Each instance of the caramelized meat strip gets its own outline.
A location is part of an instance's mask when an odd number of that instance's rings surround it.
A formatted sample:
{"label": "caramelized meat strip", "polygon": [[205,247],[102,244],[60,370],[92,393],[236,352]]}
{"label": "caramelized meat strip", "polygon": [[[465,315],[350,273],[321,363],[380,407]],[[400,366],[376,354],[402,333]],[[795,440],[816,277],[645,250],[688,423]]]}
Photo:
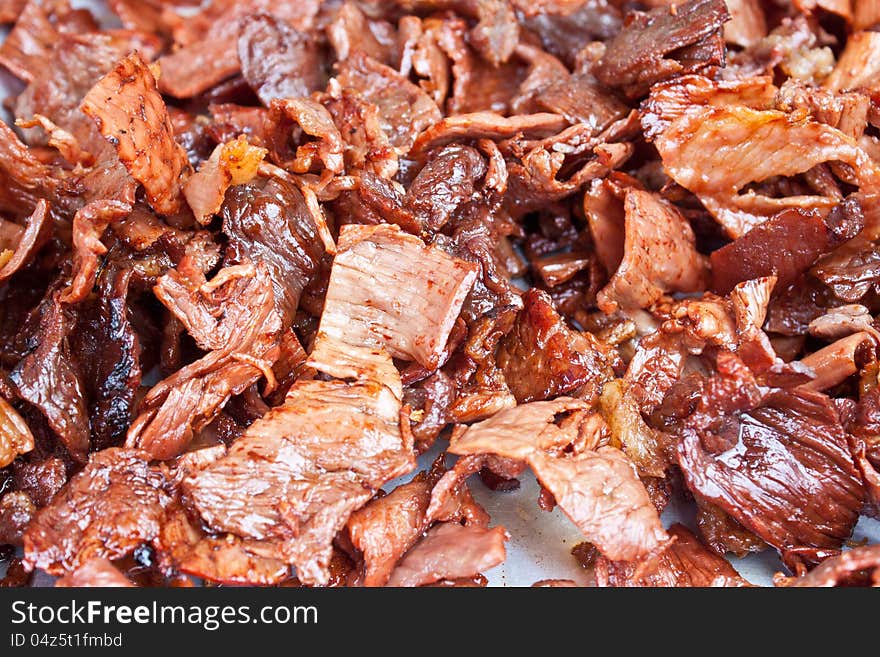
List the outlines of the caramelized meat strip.
{"label": "caramelized meat strip", "polygon": [[107,559],[102,557],[95,557],[83,563],[73,571],[57,580],[55,587],[77,588],[88,587],[133,587],[132,583]]}
{"label": "caramelized meat strip", "polygon": [[84,98],[81,107],[83,112],[94,119],[102,135],[115,146],[120,159],[132,176],[142,185],[153,208],[161,214],[174,214],[180,210],[183,198],[182,187],[191,169],[184,149],[174,140],[172,125],[152,72],[139,54],[134,53],[121,60],[112,71],[102,78]]}
{"label": "caramelized meat strip", "polygon": [[117,559],[125,556],[144,543],[150,544],[157,536],[170,499],[163,490],[164,478],[160,472],[149,465],[149,456],[142,451],[110,448],[93,455],[84,469],[71,480],[48,505],[37,513],[24,535],[25,563],[28,568],[39,568],[51,574],[62,575],[75,570],[94,558]]}
{"label": "caramelized meat strip", "polygon": [[636,568],[631,563],[610,561],[603,556],[599,556],[595,565],[597,584],[602,587],[730,587],[747,586],[748,584],[726,560],[707,550],[691,532],[681,524],[675,524],[669,530],[670,535],[676,539],[667,550],[648,564],[640,567],[641,576],[636,576]]}

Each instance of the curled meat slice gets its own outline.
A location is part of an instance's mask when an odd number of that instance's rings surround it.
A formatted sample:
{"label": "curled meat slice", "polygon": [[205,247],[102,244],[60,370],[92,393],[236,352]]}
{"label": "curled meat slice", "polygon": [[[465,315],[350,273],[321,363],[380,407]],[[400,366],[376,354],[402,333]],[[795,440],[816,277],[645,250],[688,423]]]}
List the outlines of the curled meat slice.
{"label": "curled meat slice", "polygon": [[295,564],[300,581],[315,584],[327,583],[332,541],[352,512],[365,504],[382,484],[414,467],[411,439],[399,429],[400,402],[392,392],[393,382],[373,381],[352,384],[339,381],[298,381],[292,386],[283,405],[272,409],[249,427],[245,434],[232,445],[227,455],[184,481],[184,490],[188,499],[210,528],[254,540],[278,539],[282,542],[278,554],[288,563]]}
{"label": "curled meat slice", "polygon": [[749,585],[726,560],[705,548],[695,536],[681,524],[676,524],[669,528],[669,535],[675,539],[666,551],[649,562],[638,566],[624,562],[615,563],[600,555],[595,566],[597,584],[601,587],[738,587]]}
{"label": "curled meat slice", "polygon": [[182,187],[191,171],[186,152],[174,139],[172,124],[150,68],[138,53],[133,53],[120,61],[113,70],[101,79],[84,98],[81,107],[83,112],[94,119],[102,135],[115,146],[120,159],[132,176],[142,184],[152,207],[161,214],[173,214],[180,210],[183,198]]}
{"label": "curled meat slice", "polygon": [[543,291],[532,289],[523,296],[523,306],[510,333],[501,340],[495,361],[504,374],[509,388],[519,403],[546,399],[580,390],[579,397],[589,400],[597,398],[602,385],[612,376],[611,365],[614,360],[611,351],[590,333],[575,331],[566,325],[555,309],[549,296]]}
{"label": "curled meat slice", "polygon": [[704,106],[701,110],[692,108],[673,120],[654,140],[668,174],[679,184],[695,193],[731,237],[738,237],[782,209],[799,207],[827,213],[839,200],[833,196],[803,195],[776,198],[753,191],[743,191],[750,183],[763,181],[776,176],[795,176],[825,162],[843,162],[852,168],[855,182],[866,190],[874,188],[880,181],[880,168],[854,140],[836,128],[809,119],[772,110],[760,111],[744,106],[735,105],[724,107]]}
{"label": "curled meat slice", "polygon": [[274,114],[281,113],[300,126],[304,133],[317,139],[315,141],[307,142],[297,148],[295,160],[286,164],[296,173],[307,173],[318,159],[325,168],[334,173],[342,173],[344,166],[343,152],[345,148],[340,133],[327,109],[316,101],[306,98],[273,100],[271,107]]}
{"label": "curled meat slice", "polygon": [[401,560],[391,574],[387,585],[394,587],[417,587],[441,581],[472,577],[503,562],[506,556],[504,544],[508,537],[503,527],[486,528],[479,526],[463,526],[457,523],[450,522],[440,524],[430,530]]}
{"label": "curled meat slice", "polygon": [[67,339],[74,326],[74,319],[61,301],[59,292],[54,292],[42,302],[39,308],[39,322],[32,349],[21,360],[9,376],[10,382],[20,397],[38,408],[71,456],[81,463],[85,462],[90,443],[90,429],[83,385]]}
{"label": "curled meat slice", "polygon": [[154,291],[159,299],[183,324],[200,347],[209,353],[202,358],[180,369],[153,387],[144,398],[140,408],[141,413],[129,429],[126,440],[128,446],[142,448],[158,459],[172,458],[182,452],[197,430],[209,424],[233,395],[240,393],[265,375],[270,386],[275,383],[271,367],[278,355],[281,320],[276,310],[272,283],[266,265],[238,265],[222,269],[209,283],[199,271],[183,273],[175,269],[159,279]]}
{"label": "curled meat slice", "polygon": [[610,559],[632,561],[641,559],[662,549],[668,538],[633,465],[620,450],[606,446],[595,448],[604,425],[599,418],[598,424],[591,419],[554,425],[554,417],[565,412],[586,410],[586,404],[577,400],[562,397],[550,402],[533,402],[502,411],[487,420],[458,431],[451,441],[449,451],[463,456],[489,454],[527,462],[540,482],[554,497],[559,506],[598,549]]}
{"label": "curled meat slice", "polygon": [[706,259],[696,251],[693,231],[681,212],[669,202],[650,192],[632,189],[627,191],[624,202],[625,214],[625,236],[622,260],[607,286],[600,291],[597,297],[598,306],[608,314],[619,308],[629,310],[648,307],[669,292],[690,292],[704,289],[708,274]]}
{"label": "curled meat slice", "polygon": [[340,234],[339,249],[334,262],[317,338],[330,338],[324,342],[378,347],[382,346],[395,357],[416,361],[429,369],[437,366],[462,305],[476,278],[476,268],[470,263],[448,255],[436,247],[428,247],[418,238],[403,232],[395,224],[374,226],[344,225]]}
{"label": "curled meat slice", "polygon": [[24,535],[25,563],[29,568],[39,568],[57,576],[74,570],[96,556],[114,560],[125,556],[142,544],[152,542],[157,536],[170,499],[163,490],[165,480],[160,471],[149,467],[149,454],[136,450],[110,448],[92,455],[88,464],[54,497],[49,505],[39,511]]}
{"label": "curled meat slice", "polygon": [[[0,283],[4,282],[28,263],[46,243],[52,233],[52,225],[49,219],[49,205],[44,199],[40,199],[28,220],[25,229],[12,240],[4,240],[0,247]],[[0,219],[3,225],[0,229],[0,233],[12,224]]]}
{"label": "curled meat slice", "polygon": [[795,578],[774,578],[774,583],[778,586],[803,587],[831,587],[860,585],[869,586],[880,586],[880,545],[858,547],[827,559],[814,569],[804,576]]}

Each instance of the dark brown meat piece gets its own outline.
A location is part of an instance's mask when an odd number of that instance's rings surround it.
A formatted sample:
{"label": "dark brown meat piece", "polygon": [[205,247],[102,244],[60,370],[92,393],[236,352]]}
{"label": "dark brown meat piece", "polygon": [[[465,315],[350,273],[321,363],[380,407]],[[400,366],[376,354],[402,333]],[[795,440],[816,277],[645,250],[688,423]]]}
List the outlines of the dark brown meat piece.
{"label": "dark brown meat piece", "polygon": [[21,546],[24,532],[38,510],[27,494],[20,491],[9,491],[0,498],[0,545],[8,545]]}
{"label": "dark brown meat piece", "polygon": [[442,116],[434,101],[422,90],[410,82],[393,69],[380,63],[361,53],[355,53],[341,64],[338,79],[341,85],[359,92],[365,99],[378,107],[381,127],[400,154],[407,154],[420,132],[441,120]]}
{"label": "dark brown meat piece", "polygon": [[233,187],[227,194],[221,211],[224,233],[229,240],[225,254],[225,263],[263,262],[268,268],[274,290],[275,304],[285,326],[290,324],[297,309],[302,292],[315,274],[324,250],[317,233],[317,229],[301,192],[292,184],[273,179],[258,179],[249,184]]}
{"label": "dark brown meat piece", "polygon": [[798,548],[836,549],[848,538],[858,517],[864,495],[861,477],[853,462],[846,437],[837,412],[827,397],[801,389],[793,391],[776,390],[762,396],[753,383],[736,379],[744,375],[709,380],[696,413],[691,420],[693,428],[684,430],[679,447],[679,462],[688,485],[695,494],[718,506],[752,532],[787,556]]}
{"label": "dark brown meat piece", "polygon": [[25,563],[30,568],[39,568],[55,575],[62,575],[79,567],[94,557],[113,559],[125,556],[144,543],[151,543],[158,534],[170,498],[162,491],[165,480],[161,473],[149,466],[149,456],[141,451],[110,448],[93,455],[88,464],[47,506],[39,511],[24,535]]}
{"label": "dark brown meat piece", "polygon": [[783,578],[775,580],[776,586],[809,587],[870,586],[876,587],[880,582],[880,545],[858,547],[828,559],[804,576],[795,578]]}
{"label": "dark brown meat piece", "polygon": [[595,567],[597,584],[601,587],[734,587],[749,585],[726,560],[707,550],[692,533],[679,523],[669,528],[669,534],[676,539],[665,552],[649,563],[636,565],[631,563],[610,561],[602,556],[598,557]]}
{"label": "dark brown meat piece", "polygon": [[49,215],[49,206],[45,199],[40,199],[28,220],[25,229],[17,238],[15,243],[8,242],[0,245],[0,260],[3,260],[3,253],[7,254],[7,258],[0,268],[0,283],[4,282],[30,262],[50,238],[52,231],[52,226]]}
{"label": "dark brown meat piece", "polygon": [[90,443],[90,429],[83,385],[67,339],[74,326],[74,319],[60,301],[60,293],[54,292],[41,303],[39,309],[39,324],[35,335],[28,337],[29,351],[10,374],[9,379],[19,396],[38,408],[71,456],[77,461],[85,462]]}
{"label": "dark brown meat piece", "polygon": [[269,14],[250,15],[242,21],[238,44],[238,53],[243,76],[264,105],[268,106],[272,99],[306,97],[323,86],[324,80],[317,42],[307,34],[301,34]]}
{"label": "dark brown meat piece", "polygon": [[578,332],[568,327],[556,311],[548,294],[533,288],[523,296],[523,307],[511,332],[500,342],[495,361],[504,374],[509,387],[519,403],[547,399],[577,390],[578,397],[588,400],[596,400],[603,384],[613,376],[611,365],[614,359],[608,347],[601,344],[592,334]]}
{"label": "dark brown meat piece", "polygon": [[723,41],[716,47],[712,44],[713,34],[716,38],[730,15],[724,0],[690,0],[673,8],[662,6],[645,13],[632,14],[625,26],[607,45],[605,54],[598,64],[596,74],[600,82],[610,87],[622,88],[632,97],[639,97],[654,83],[684,72],[694,72],[709,66],[723,65],[724,50]]}

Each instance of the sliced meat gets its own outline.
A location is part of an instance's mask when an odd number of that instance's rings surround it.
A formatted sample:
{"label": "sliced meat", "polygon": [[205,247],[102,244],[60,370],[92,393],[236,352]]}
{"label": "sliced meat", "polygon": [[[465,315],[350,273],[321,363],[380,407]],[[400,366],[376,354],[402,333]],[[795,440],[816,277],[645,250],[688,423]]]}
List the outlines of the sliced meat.
{"label": "sliced meat", "polygon": [[37,509],[28,495],[21,491],[11,491],[4,494],[0,500],[0,545],[7,545],[22,546],[24,533],[37,511]]}
{"label": "sliced meat", "polygon": [[29,263],[46,243],[51,236],[52,230],[49,214],[49,205],[44,199],[40,199],[28,220],[25,229],[14,239],[0,245],[0,263],[0,283],[4,282]]}
{"label": "sliced meat", "polygon": [[361,226],[343,226],[339,242],[339,250],[335,258],[318,335],[349,344],[386,348],[394,357],[416,361],[428,368],[436,368],[457,317],[476,277],[476,269],[469,263],[449,256],[436,247],[427,247],[419,238],[406,234],[395,225]]}
{"label": "sliced meat", "polygon": [[607,43],[605,53],[595,69],[600,82],[610,87],[622,88],[632,97],[639,97],[654,83],[685,72],[695,72],[710,66],[718,66],[724,63],[724,42],[713,43],[713,37],[718,39],[723,24],[731,18],[724,0],[690,0],[673,8],[662,6],[645,13],[637,12],[631,15],[623,29]]}
{"label": "sliced meat", "polygon": [[120,159],[132,176],[143,186],[150,204],[160,214],[174,214],[180,210],[183,200],[182,187],[191,171],[186,152],[174,139],[172,124],[150,68],[139,54],[133,53],[120,61],[113,70],[101,79],[84,98],[81,107],[82,111],[94,119],[102,135],[115,146]]}
{"label": "sliced meat", "polygon": [[503,562],[506,556],[505,545],[507,534],[503,527],[488,528],[477,526],[463,526],[457,523],[442,523],[429,531],[423,539],[406,554],[391,574],[387,585],[393,587],[411,587],[422,586],[440,581],[472,577]]}
{"label": "sliced meat", "polygon": [[523,307],[512,330],[500,343],[496,358],[497,365],[502,371],[510,389],[519,403],[547,399],[578,390],[578,397],[589,401],[597,398],[604,383],[614,375],[610,365],[615,361],[611,351],[590,333],[575,331],[566,325],[555,309],[549,295],[533,288],[523,296]]}
{"label": "sliced meat", "polygon": [[152,542],[158,534],[170,499],[162,490],[165,481],[161,472],[150,467],[148,454],[140,451],[111,448],[94,454],[85,468],[71,480],[49,505],[39,511],[24,535],[25,563],[28,568],[39,568],[53,575],[62,575],[78,568],[93,558],[118,559],[129,554],[142,544]]}
{"label": "sliced meat", "polygon": [[584,402],[562,397],[552,402],[533,402],[500,412],[489,419],[457,432],[451,441],[449,451],[461,455],[492,454],[528,463],[541,483],[553,496],[560,507],[596,547],[611,560],[640,560],[662,549],[668,538],[632,463],[618,449],[598,445],[604,424],[597,416],[561,425],[554,424],[554,416],[568,412],[585,410]]}
{"label": "sliced meat", "polygon": [[864,586],[877,586],[880,579],[878,572],[880,568],[880,545],[858,547],[828,559],[803,577],[784,579],[774,582],[778,585],[797,587],[813,587]]}
{"label": "sliced meat", "polygon": [[[625,216],[625,238],[622,259],[607,286],[597,294],[598,305],[606,314],[620,308],[627,310],[648,307],[669,292],[692,292],[704,288],[708,274],[706,259],[696,251],[693,231],[681,212],[672,204],[649,192],[632,189],[627,192],[624,200]],[[663,259],[655,256],[662,248],[664,255]]]}
{"label": "sliced meat", "polygon": [[311,36],[298,32],[269,14],[258,14],[243,18],[238,39],[238,54],[243,77],[266,107],[273,99],[307,97],[324,86],[324,78],[317,43]]}
{"label": "sliced meat", "polygon": [[596,578],[599,587],[731,587],[748,586],[748,584],[727,561],[706,549],[692,533],[680,524],[675,524],[669,530],[669,534],[676,539],[667,550],[651,562],[637,566],[630,563],[610,561],[603,556],[599,556],[595,566]]}

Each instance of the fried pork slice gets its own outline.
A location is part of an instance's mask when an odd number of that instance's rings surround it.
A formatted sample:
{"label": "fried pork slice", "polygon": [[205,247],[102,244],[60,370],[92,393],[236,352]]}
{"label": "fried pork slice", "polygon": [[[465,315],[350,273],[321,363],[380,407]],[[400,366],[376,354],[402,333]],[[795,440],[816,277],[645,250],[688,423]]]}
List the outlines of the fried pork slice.
{"label": "fried pork slice", "polygon": [[678,447],[678,461],[689,487],[697,497],[718,506],[750,531],[780,551],[789,563],[817,561],[814,555],[818,550],[837,550],[850,535],[858,517],[865,495],[861,476],[854,462],[838,412],[827,396],[801,388],[786,390],[758,388],[749,371],[731,357],[718,356],[719,374],[706,380],[696,400],[696,411],[688,419]]}
{"label": "fried pork slice", "polygon": [[579,397],[588,400],[597,398],[602,385],[614,375],[611,367],[615,360],[611,350],[590,333],[576,331],[568,327],[557,312],[548,294],[533,287],[523,297],[524,308],[519,314],[512,330],[500,343],[496,358],[497,365],[503,372],[509,388],[519,403],[547,399],[580,390]]}
{"label": "fried pork slice", "polygon": [[488,528],[476,525],[464,526],[454,522],[444,522],[434,527],[404,556],[391,574],[387,585],[393,587],[416,587],[446,580],[454,580],[472,577],[503,562],[506,556],[505,543],[508,537],[503,527]]}
{"label": "fried pork slice", "polygon": [[[290,389],[283,405],[272,409],[249,427],[243,436],[233,444],[227,455],[183,482],[185,496],[213,531],[228,532],[245,539],[282,541],[278,553],[285,561],[296,566],[298,579],[309,584],[325,584],[329,577],[328,566],[332,551],[332,541],[354,511],[366,503],[380,486],[414,468],[411,437],[400,428],[400,401],[393,391],[401,386],[398,381],[371,380],[360,384],[341,381],[297,381]],[[396,372],[386,354],[387,364],[382,369],[388,376]]]}
{"label": "fried pork slice", "polygon": [[[487,420],[457,430],[451,439],[449,452],[460,455],[495,455],[528,463],[540,482],[553,496],[560,507],[587,537],[604,555],[613,560],[636,561],[662,549],[668,538],[634,466],[619,449],[601,445],[605,428],[599,416],[585,414],[588,405],[578,400],[562,397],[550,402],[533,402],[502,411]],[[574,411],[572,415],[558,425],[554,423],[555,416]],[[444,477],[461,477],[462,473],[452,471]]]}
{"label": "fried pork slice", "polygon": [[141,413],[129,430],[125,444],[146,450],[156,459],[167,459],[180,454],[191,440],[194,432],[210,423],[230,397],[240,393],[265,375],[270,385],[275,381],[270,368],[278,356],[281,320],[276,310],[272,283],[266,264],[226,266],[209,283],[199,271],[175,269],[160,278],[154,290],[158,298],[183,324],[200,348],[208,352],[204,357],[178,370],[152,388],[145,397],[140,408]]}
{"label": "fried pork slice", "polygon": [[84,98],[81,107],[83,112],[94,119],[102,135],[115,146],[120,159],[128,171],[143,187],[151,206],[160,214],[172,215],[181,209],[183,200],[183,186],[191,171],[186,152],[174,139],[172,125],[152,72],[141,56],[135,52],[122,59],[113,70],[101,79]]}
{"label": "fried pork slice", "polygon": [[25,565],[30,569],[39,568],[53,575],[61,575],[76,569],[95,557],[117,559],[129,554],[142,544],[151,542],[157,537],[170,499],[162,489],[166,482],[162,473],[149,465],[149,455],[139,450],[111,448],[93,454],[85,468],[70,480],[48,505],[39,511],[24,534]]}
{"label": "fried pork slice", "polygon": [[[826,162],[841,162],[851,166],[853,183],[865,190],[874,189],[880,180],[880,168],[852,138],[839,130],[801,115],[760,108],[761,95],[744,94],[743,86],[718,85],[721,97],[713,99],[713,84],[692,78],[683,78],[654,89],[644,112],[642,122],[648,136],[653,136],[665,170],[674,181],[694,193],[730,236],[736,238],[785,208],[801,208],[826,214],[841,201],[837,195],[798,195],[776,198],[747,188],[752,183],[760,183],[774,177],[795,176]],[[746,102],[735,105],[738,95]]]}
{"label": "fried pork slice", "polygon": [[375,226],[346,225],[340,231],[339,248],[333,266],[312,360],[331,361],[320,354],[322,349],[344,345],[383,347],[394,357],[417,362],[427,368],[436,368],[466,297],[476,279],[477,269],[473,264],[453,257],[434,247],[428,247],[418,238],[403,232],[395,225],[384,224]]}
{"label": "fried pork slice", "polygon": [[601,587],[740,587],[749,585],[726,560],[710,551],[702,545],[696,536],[679,523],[669,528],[669,535],[675,539],[666,551],[650,561],[640,565],[624,562],[614,562],[601,555],[597,559],[595,569],[597,584]]}
{"label": "fried pork slice", "polygon": [[161,560],[162,567],[170,572],[181,572],[221,584],[234,585],[267,586],[278,584],[290,577],[290,566],[277,556],[278,541],[257,541],[244,539],[228,534],[214,536],[208,535],[195,523],[191,521],[185,509],[174,504],[163,524],[156,543]]}
{"label": "fried pork slice", "polygon": [[86,561],[74,570],[55,582],[55,586],[64,588],[127,587],[134,586],[107,558],[96,557]]}
{"label": "fried pork slice", "polygon": [[435,102],[420,88],[393,69],[359,52],[354,52],[340,66],[338,80],[342,87],[354,89],[366,100],[379,108],[380,125],[399,154],[404,155],[409,151],[419,134],[442,119],[442,115]]}
{"label": "fried pork slice", "polygon": [[0,283],[4,282],[28,263],[46,243],[51,235],[52,225],[49,219],[49,205],[44,199],[40,199],[28,220],[25,229],[7,220],[0,219]]}
{"label": "fried pork slice", "polygon": [[32,337],[32,348],[19,362],[9,376],[9,380],[19,397],[33,405],[42,413],[66,450],[75,461],[85,463],[90,444],[90,431],[83,384],[68,339],[76,320],[61,301],[61,294],[50,290],[49,295],[42,302],[37,311],[39,320],[36,335]]}
{"label": "fried pork slice", "polygon": [[708,273],[707,260],[695,249],[695,238],[689,223],[675,206],[653,193],[632,189],[626,192],[624,202],[625,220],[623,253],[619,264],[607,286],[600,291],[597,297],[598,306],[608,314],[620,308],[628,310],[648,307],[669,292],[691,292],[706,288]]}
{"label": "fried pork slice", "polygon": [[606,86],[623,88],[629,96],[638,97],[655,83],[681,73],[698,71],[708,66],[723,65],[724,45],[720,38],[721,27],[731,18],[724,0],[690,0],[672,8],[662,6],[645,13],[635,12],[617,35],[607,43],[605,53],[596,68],[597,78]]}
{"label": "fried pork slice", "polygon": [[778,576],[773,579],[776,586],[804,587],[880,586],[880,545],[858,547],[827,559],[803,577],[790,578]]}

